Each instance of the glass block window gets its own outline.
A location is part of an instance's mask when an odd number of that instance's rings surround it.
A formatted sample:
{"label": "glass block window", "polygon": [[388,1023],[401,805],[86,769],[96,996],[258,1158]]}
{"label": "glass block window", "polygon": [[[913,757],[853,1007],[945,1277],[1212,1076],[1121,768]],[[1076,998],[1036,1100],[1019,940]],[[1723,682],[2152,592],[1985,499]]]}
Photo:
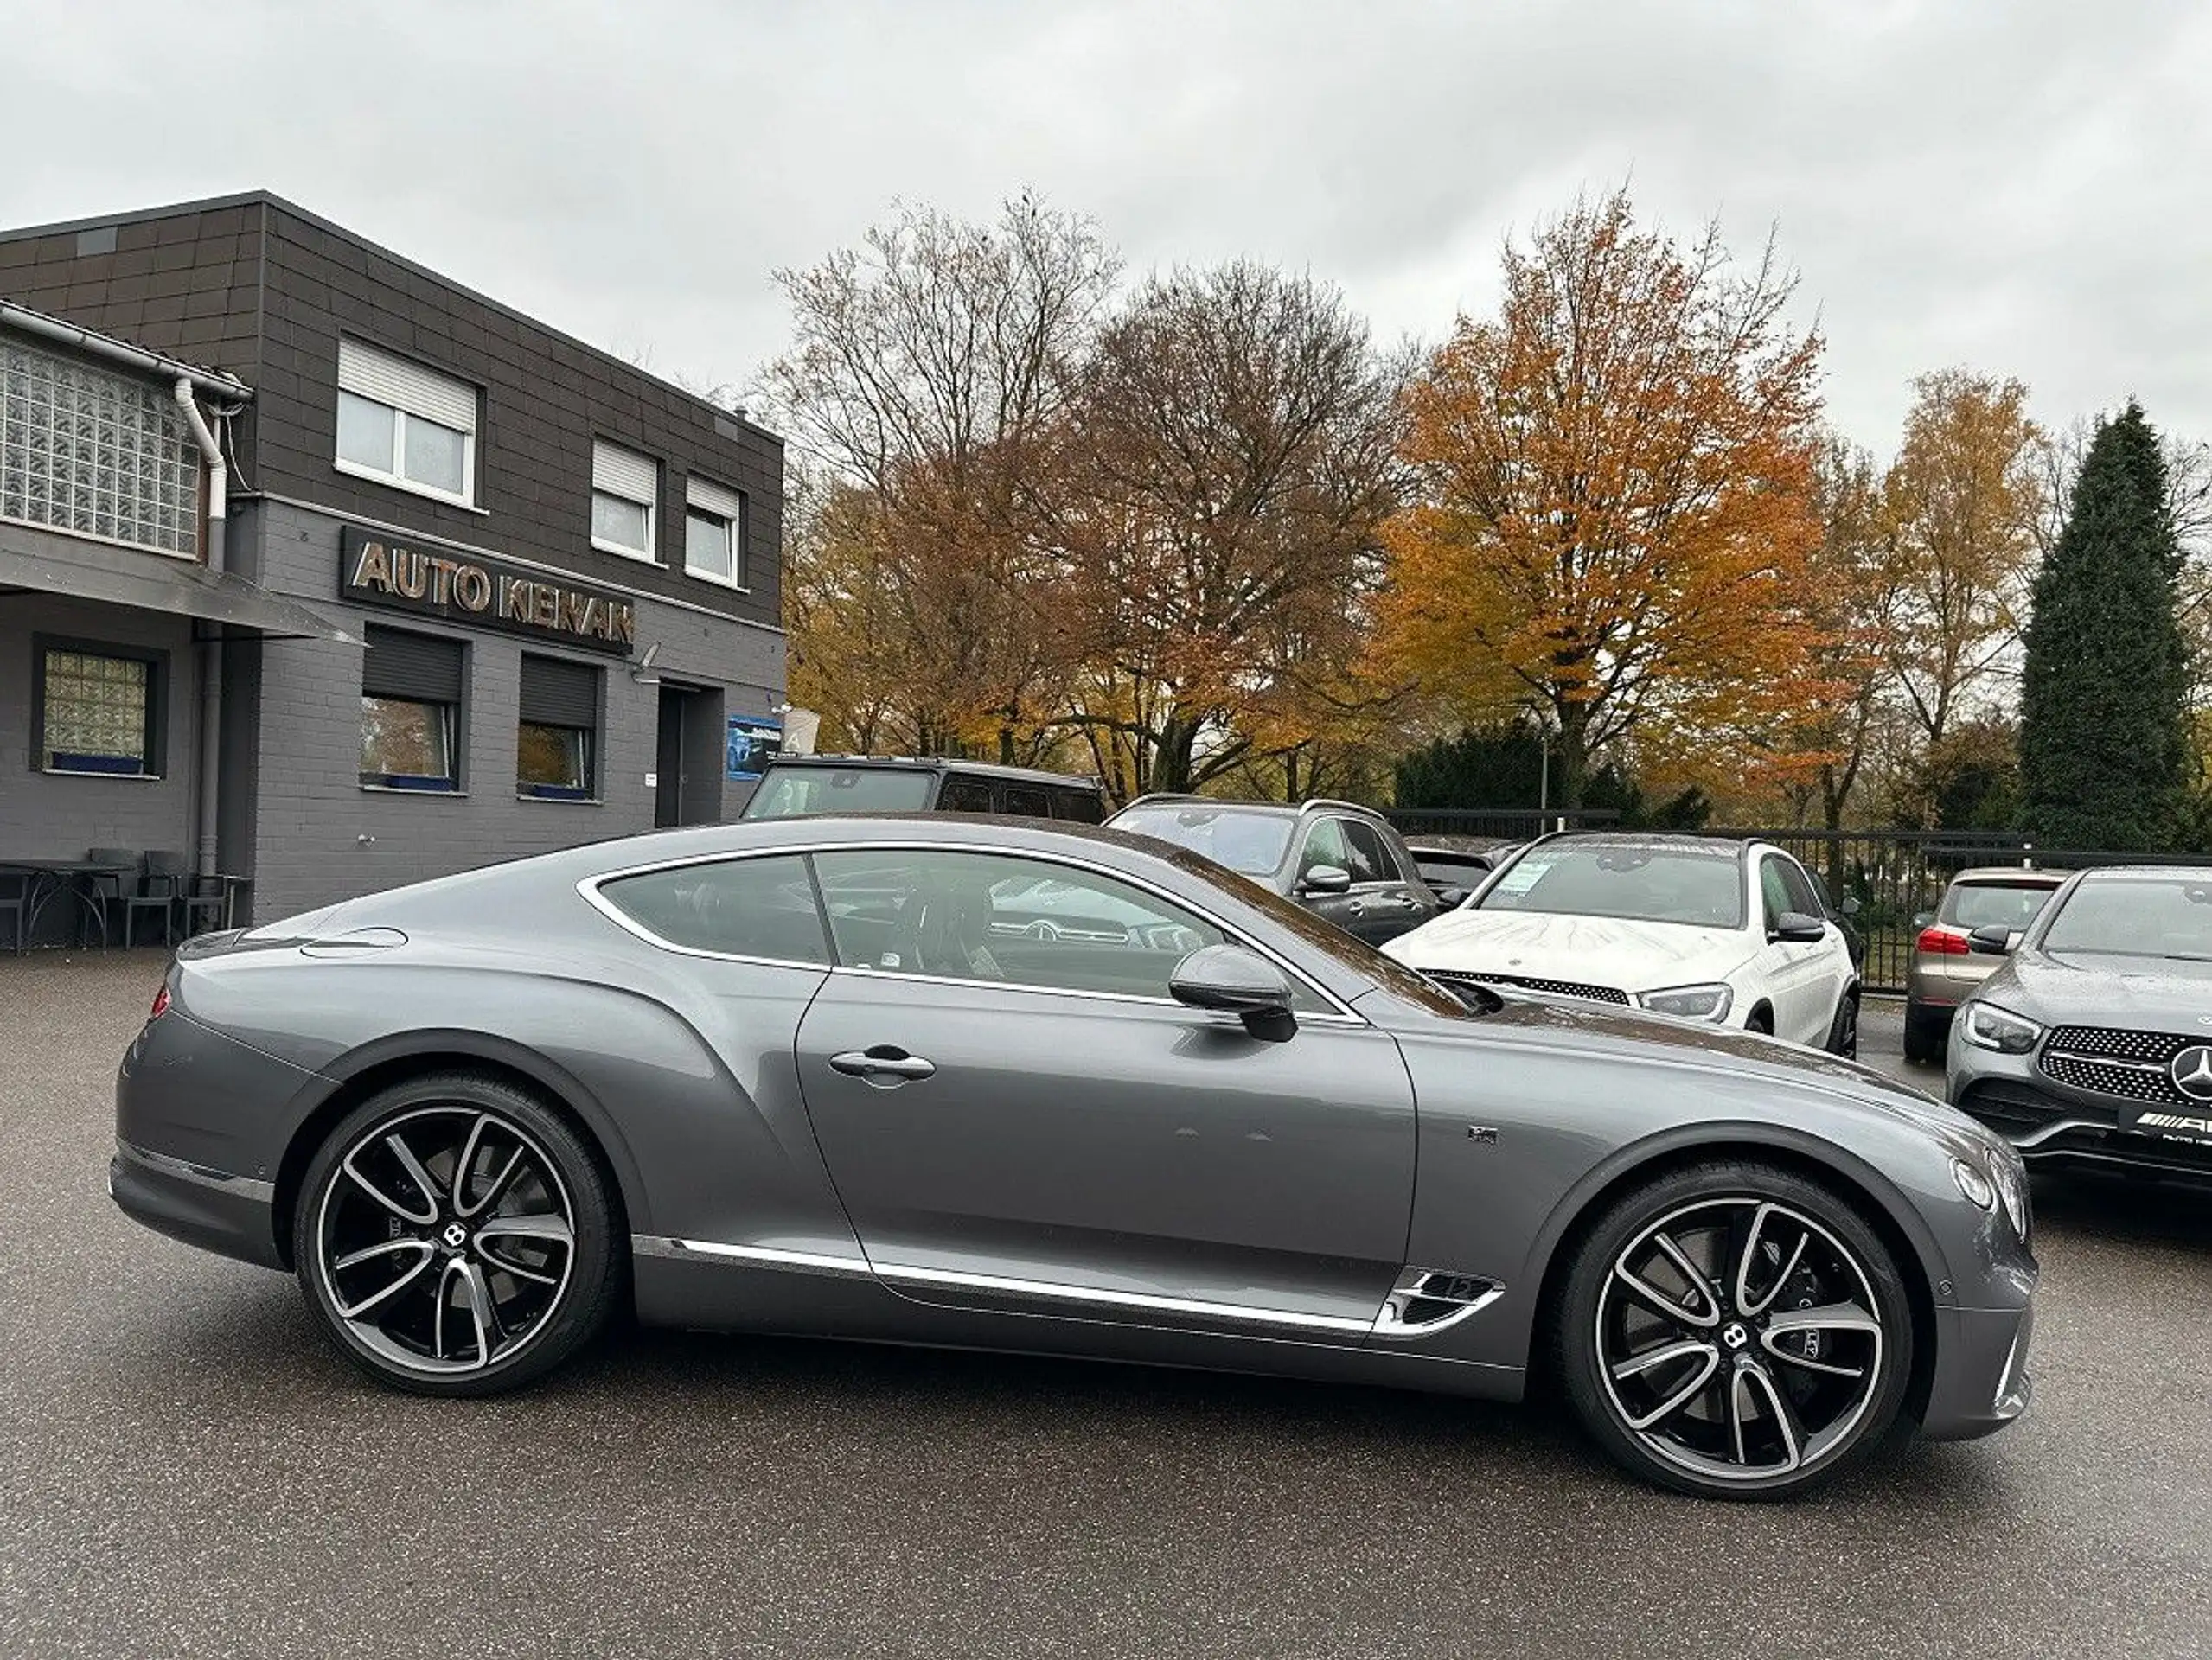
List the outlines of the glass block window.
{"label": "glass block window", "polygon": [[169,390],[8,340],[0,341],[0,517],[189,558],[198,556],[201,460]]}
{"label": "glass block window", "polygon": [[155,665],[150,660],[70,648],[47,647],[42,653],[40,743],[42,765],[50,771],[142,776],[157,773]]}

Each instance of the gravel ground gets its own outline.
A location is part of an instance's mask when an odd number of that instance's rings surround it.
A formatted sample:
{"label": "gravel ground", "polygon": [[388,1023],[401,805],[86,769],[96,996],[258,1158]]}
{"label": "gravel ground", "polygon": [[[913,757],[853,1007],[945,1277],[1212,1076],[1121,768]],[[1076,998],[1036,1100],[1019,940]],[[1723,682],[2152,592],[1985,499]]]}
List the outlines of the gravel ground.
{"label": "gravel ground", "polygon": [[[1620,1479],[1553,1416],[1391,1392],[796,1341],[631,1334],[549,1387],[495,1403],[434,1403],[388,1395],[357,1381],[311,1332],[290,1280],[194,1252],[128,1223],[105,1197],[112,1070],[159,977],[157,954],[0,964],[0,1656],[871,1654],[1923,1654],[2202,1656],[2212,1650],[2211,1200],[2151,1188],[2040,1185],[2038,1401],[2023,1424],[1989,1442],[1903,1449],[1834,1496],[1788,1506],[1726,1506],[1665,1497]],[[1868,1018],[1869,1055],[1904,1073],[1894,1012]]]}

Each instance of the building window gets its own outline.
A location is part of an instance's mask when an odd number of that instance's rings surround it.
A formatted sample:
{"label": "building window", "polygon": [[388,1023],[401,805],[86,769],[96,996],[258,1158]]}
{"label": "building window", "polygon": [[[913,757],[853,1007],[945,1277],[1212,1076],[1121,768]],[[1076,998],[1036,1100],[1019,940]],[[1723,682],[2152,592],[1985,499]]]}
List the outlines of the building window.
{"label": "building window", "polygon": [[10,341],[0,342],[0,518],[190,558],[197,555],[201,511],[201,461],[170,391]]}
{"label": "building window", "polygon": [[42,642],[35,715],[37,764],[50,772],[151,777],[162,776],[162,658],[111,648]]}
{"label": "building window", "polygon": [[340,341],[336,465],[339,470],[466,506],[474,506],[474,454],[477,422],[477,393],[474,386],[356,342]]}
{"label": "building window", "polygon": [[517,795],[536,799],[584,801],[594,799],[602,671],[595,666],[527,654],[522,657],[517,752]]}
{"label": "building window", "polygon": [[459,738],[466,653],[460,642],[370,626],[363,667],[361,740],[359,779],[364,787],[435,792],[457,792],[461,782]]}
{"label": "building window", "polygon": [[690,575],[737,588],[745,587],[742,552],[743,499],[736,493],[696,477],[687,481],[686,539],[686,570]]}
{"label": "building window", "polygon": [[649,561],[655,558],[654,524],[658,488],[658,466],[652,459],[603,441],[594,441],[593,451],[591,543],[596,549]]}

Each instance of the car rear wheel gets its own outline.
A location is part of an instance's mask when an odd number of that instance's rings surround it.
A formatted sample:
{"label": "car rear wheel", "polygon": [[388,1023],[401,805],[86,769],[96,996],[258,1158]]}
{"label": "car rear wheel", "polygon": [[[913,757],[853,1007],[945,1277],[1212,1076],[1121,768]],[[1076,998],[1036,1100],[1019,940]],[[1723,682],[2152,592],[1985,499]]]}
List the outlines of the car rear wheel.
{"label": "car rear wheel", "polygon": [[1827,1044],[1829,1051],[1843,1058],[1856,1059],[1857,1055],[1860,993],[1858,986],[1854,986],[1844,992],[1832,1020]]}
{"label": "car rear wheel", "polygon": [[604,1329],[617,1302],[623,1264],[605,1182],[591,1156],[567,1123],[526,1091],[498,1080],[461,1073],[412,1079],[381,1091],[344,1119],[310,1161],[293,1213],[297,1274],[317,1320],[348,1359],[380,1383],[426,1395],[481,1395],[515,1388],[552,1371]]}
{"label": "car rear wheel", "polygon": [[1947,1017],[1921,1010],[1908,1003],[1906,1009],[1902,1042],[1903,1055],[1908,1063],[1924,1065],[1942,1063],[1947,1033]]}
{"label": "car rear wheel", "polygon": [[1909,1306],[1891,1254],[1851,1204],[1792,1172],[1753,1162],[1726,1160],[1683,1169],[1624,1197],[1599,1216],[1571,1259],[1553,1330],[1557,1360],[1579,1419],[1614,1459],[1646,1479],[1694,1495],[1735,1498],[1794,1497],[1832,1478],[1882,1441],[1900,1414],[1913,1365]]}

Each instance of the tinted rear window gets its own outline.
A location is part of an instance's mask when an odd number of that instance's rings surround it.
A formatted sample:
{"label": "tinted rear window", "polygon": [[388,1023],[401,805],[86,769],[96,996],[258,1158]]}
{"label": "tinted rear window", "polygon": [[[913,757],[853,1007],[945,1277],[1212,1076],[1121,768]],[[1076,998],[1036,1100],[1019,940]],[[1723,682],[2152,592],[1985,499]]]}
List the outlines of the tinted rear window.
{"label": "tinted rear window", "polygon": [[802,858],[796,855],[778,855],[689,865],[617,878],[601,884],[600,895],[644,929],[665,942],[692,949],[822,966],[830,961],[824,922]]}
{"label": "tinted rear window", "polygon": [[819,814],[920,810],[929,805],[934,774],[917,769],[803,767],[771,765],[740,815],[746,820],[778,819]]}
{"label": "tinted rear window", "polygon": [[1999,925],[2022,930],[2033,920],[2055,890],[2055,884],[1978,883],[1955,884],[1946,893],[1938,919],[1944,923],[1970,930],[1981,927]]}

